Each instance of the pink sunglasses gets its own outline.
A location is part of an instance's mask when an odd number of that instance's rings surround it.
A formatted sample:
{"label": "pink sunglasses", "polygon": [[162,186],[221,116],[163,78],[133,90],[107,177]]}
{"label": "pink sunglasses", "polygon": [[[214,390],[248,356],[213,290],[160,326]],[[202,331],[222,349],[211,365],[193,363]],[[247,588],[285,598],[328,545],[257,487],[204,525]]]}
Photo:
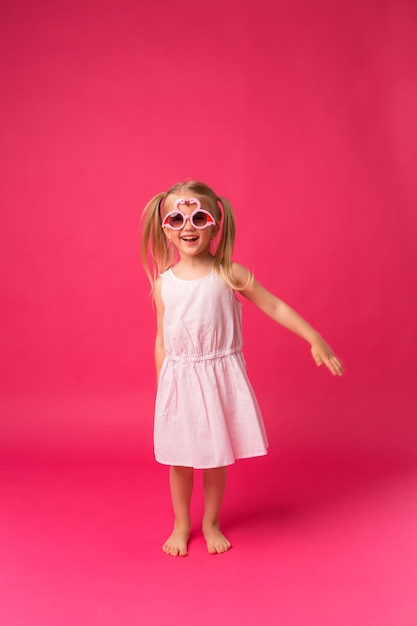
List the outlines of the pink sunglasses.
{"label": "pink sunglasses", "polygon": [[[174,204],[174,210],[168,213],[164,218],[162,222],[162,227],[167,227],[173,230],[181,230],[185,226],[187,218],[196,229],[203,229],[209,226],[217,224],[211,213],[201,208],[201,204],[199,200],[195,198],[190,198],[189,200],[181,199],[176,200]],[[179,210],[178,205],[193,205],[195,204],[197,208],[189,215],[185,215]]]}

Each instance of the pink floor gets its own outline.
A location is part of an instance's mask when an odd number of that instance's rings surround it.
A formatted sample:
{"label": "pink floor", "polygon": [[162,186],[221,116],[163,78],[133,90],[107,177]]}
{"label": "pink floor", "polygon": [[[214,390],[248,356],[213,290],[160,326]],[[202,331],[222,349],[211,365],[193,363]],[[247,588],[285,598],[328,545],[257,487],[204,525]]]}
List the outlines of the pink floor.
{"label": "pink floor", "polygon": [[277,450],[266,458],[242,462],[231,468],[222,525],[234,546],[226,555],[208,556],[196,523],[201,515],[201,485],[197,479],[193,507],[195,526],[187,558],[174,558],[162,554],[160,544],[170,530],[171,519],[165,469],[148,460],[94,458],[26,459],[15,457],[4,462],[1,486],[1,626],[57,626],[250,624],[294,626],[413,626],[417,625],[417,470],[408,464],[378,459],[365,459]]}

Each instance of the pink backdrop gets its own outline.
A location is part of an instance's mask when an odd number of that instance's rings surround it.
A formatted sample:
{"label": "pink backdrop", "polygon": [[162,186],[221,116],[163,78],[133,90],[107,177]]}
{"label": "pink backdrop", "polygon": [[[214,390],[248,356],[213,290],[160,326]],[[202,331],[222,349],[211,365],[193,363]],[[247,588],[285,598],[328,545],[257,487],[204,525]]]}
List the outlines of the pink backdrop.
{"label": "pink backdrop", "polygon": [[[415,397],[416,287],[417,3],[413,0],[241,0],[235,3],[216,0],[4,0],[0,5],[1,94],[0,241],[1,302],[0,391],[0,623],[5,626],[57,626],[259,624],[266,626],[415,626],[417,405]],[[251,267],[258,279],[316,325],[345,362],[346,375],[340,380],[315,367],[306,344],[275,325],[247,302],[244,307],[245,355],[265,419],[271,446],[268,457],[238,463],[231,469],[221,525],[234,547],[227,555],[208,557],[201,534],[202,485],[197,479],[192,504],[193,527],[189,558],[173,559],[160,551],[173,523],[165,468],[153,461],[152,428],[155,382],[153,356],[155,325],[147,281],[139,261],[139,217],[148,198],[182,178],[201,178],[234,203],[239,224],[235,258]]]}
{"label": "pink backdrop", "polygon": [[253,269],[257,278],[317,326],[346,363],[346,376],[340,381],[315,368],[305,344],[276,327],[249,304],[245,305],[245,351],[249,372],[263,410],[275,459],[283,448],[307,448],[414,459],[417,430],[415,390],[416,290],[415,286],[416,188],[416,4],[410,1],[283,2],[243,0],[239,3],[181,1],[143,4],[139,2],[27,2],[19,0],[1,6],[2,95],[1,102],[1,326],[2,332],[0,437],[6,452],[32,454],[122,454],[152,460],[152,414],[154,387],[153,345],[155,325],[146,277],[141,269],[138,252],[139,215],[147,199],[182,178],[202,179],[234,203],[239,224],[235,258]]}

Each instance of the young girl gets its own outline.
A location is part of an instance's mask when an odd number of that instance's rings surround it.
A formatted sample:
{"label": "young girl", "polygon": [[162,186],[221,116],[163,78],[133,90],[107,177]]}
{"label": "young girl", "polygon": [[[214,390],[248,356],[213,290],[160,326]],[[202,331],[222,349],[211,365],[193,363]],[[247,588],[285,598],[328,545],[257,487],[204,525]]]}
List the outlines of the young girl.
{"label": "young girl", "polygon": [[219,528],[219,515],[226,484],[226,466],[239,459],[265,455],[267,450],[267,437],[258,404],[247,375],[242,350],[241,321],[241,304],[235,292],[247,298],[278,323],[305,339],[311,346],[312,355],[317,365],[325,364],[333,375],[342,375],[342,364],[318,333],[292,309],[261,286],[246,268],[231,261],[235,234],[235,217],[230,203],[202,182],[190,181],[176,184],[167,192],[156,195],[145,207],[142,243],[142,261],[152,284],[157,316],[157,331],[155,353],[158,384],[155,409],[154,440],[156,461],[170,466],[170,488],[175,519],[173,532],[162,547],[165,553],[175,556],[186,556],[190,530],[190,506],[194,469],[204,469],[204,513],[202,528],[209,554],[227,552],[232,545]]}

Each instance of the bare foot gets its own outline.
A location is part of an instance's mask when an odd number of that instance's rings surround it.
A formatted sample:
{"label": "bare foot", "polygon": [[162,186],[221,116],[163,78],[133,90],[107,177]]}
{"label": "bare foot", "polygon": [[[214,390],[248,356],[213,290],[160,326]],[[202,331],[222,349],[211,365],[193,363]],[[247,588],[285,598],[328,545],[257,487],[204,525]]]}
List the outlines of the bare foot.
{"label": "bare foot", "polygon": [[162,550],[167,554],[174,556],[185,556],[189,553],[187,549],[190,532],[190,527],[177,527],[179,528],[174,528],[173,532],[163,545]]}
{"label": "bare foot", "polygon": [[211,525],[203,526],[203,534],[205,538],[207,545],[208,552],[211,554],[218,554],[226,552],[232,547],[230,542],[223,534],[217,524]]}

